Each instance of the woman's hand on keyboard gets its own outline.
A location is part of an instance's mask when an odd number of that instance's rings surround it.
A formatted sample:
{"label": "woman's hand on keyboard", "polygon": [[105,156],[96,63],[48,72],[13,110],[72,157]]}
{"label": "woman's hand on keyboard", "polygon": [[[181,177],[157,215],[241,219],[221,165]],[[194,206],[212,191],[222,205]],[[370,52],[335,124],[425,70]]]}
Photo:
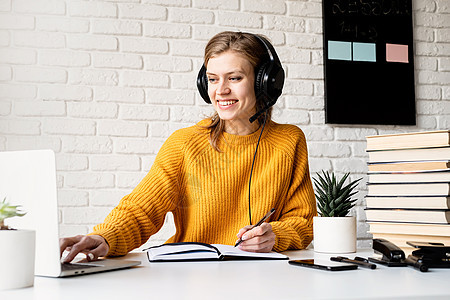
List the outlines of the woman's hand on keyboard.
{"label": "woman's hand on keyboard", "polygon": [[106,256],[109,250],[109,246],[105,239],[101,236],[97,235],[92,235],[86,236],[82,235],[78,235],[78,236],[62,238],[60,240],[60,252],[61,256],[65,250],[69,252],[64,259],[63,263],[68,263],[72,261],[79,253],[84,253],[88,261],[96,260],[100,257]]}

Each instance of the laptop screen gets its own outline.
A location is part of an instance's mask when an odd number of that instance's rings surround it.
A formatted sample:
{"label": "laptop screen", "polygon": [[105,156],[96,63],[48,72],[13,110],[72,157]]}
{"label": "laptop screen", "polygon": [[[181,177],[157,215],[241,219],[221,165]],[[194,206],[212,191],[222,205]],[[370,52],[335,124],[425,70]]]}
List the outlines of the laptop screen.
{"label": "laptop screen", "polygon": [[36,249],[35,274],[45,276],[58,276],[61,271],[59,255],[59,230],[56,176],[55,155],[52,150],[30,150],[28,151],[6,151],[0,152],[0,196],[2,200],[6,197],[7,201],[15,205],[22,205],[27,214],[23,217],[15,217],[6,220],[7,225],[19,229],[30,229],[36,231]]}

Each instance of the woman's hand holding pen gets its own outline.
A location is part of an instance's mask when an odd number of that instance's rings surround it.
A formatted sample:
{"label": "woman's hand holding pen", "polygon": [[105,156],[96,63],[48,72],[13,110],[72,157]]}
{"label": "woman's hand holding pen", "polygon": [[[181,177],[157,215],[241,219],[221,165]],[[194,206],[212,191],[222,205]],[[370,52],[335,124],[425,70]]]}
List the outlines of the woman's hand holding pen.
{"label": "woman's hand holding pen", "polygon": [[242,241],[238,246],[241,250],[253,252],[270,252],[275,244],[275,235],[272,230],[272,226],[268,223],[263,223],[259,226],[255,227],[251,225],[246,226],[240,229],[237,235],[238,239],[242,239]]}

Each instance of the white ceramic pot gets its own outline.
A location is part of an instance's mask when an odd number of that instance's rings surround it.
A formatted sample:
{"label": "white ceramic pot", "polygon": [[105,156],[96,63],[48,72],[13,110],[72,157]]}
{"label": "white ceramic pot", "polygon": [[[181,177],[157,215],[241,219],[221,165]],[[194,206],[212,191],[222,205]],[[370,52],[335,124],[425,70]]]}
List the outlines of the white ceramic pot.
{"label": "white ceramic pot", "polygon": [[314,251],[324,253],[352,253],[356,252],[356,218],[352,215],[347,217],[314,217],[313,223],[314,241]]}
{"label": "white ceramic pot", "polygon": [[35,255],[35,231],[31,230],[0,230],[0,290],[29,287],[34,285]]}

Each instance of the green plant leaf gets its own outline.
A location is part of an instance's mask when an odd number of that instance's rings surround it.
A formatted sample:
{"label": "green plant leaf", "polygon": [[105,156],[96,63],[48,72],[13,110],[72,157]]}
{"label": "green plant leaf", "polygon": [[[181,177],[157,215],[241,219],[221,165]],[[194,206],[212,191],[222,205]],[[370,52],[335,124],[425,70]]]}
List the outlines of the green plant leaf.
{"label": "green plant leaf", "polygon": [[13,217],[18,216],[20,217],[25,215],[26,213],[21,210],[21,206],[19,205],[11,205],[7,202],[5,197],[1,203],[0,201],[0,224],[1,222],[2,224],[5,219]]}
{"label": "green plant leaf", "polygon": [[313,178],[315,189],[315,193],[319,215],[323,216],[334,217],[346,216],[356,203],[356,199],[351,199],[358,191],[354,190],[358,183],[362,178],[357,179],[344,186],[345,181],[349,178],[350,173],[345,173],[341,179],[338,179],[334,173],[323,171],[317,174],[317,178]]}

